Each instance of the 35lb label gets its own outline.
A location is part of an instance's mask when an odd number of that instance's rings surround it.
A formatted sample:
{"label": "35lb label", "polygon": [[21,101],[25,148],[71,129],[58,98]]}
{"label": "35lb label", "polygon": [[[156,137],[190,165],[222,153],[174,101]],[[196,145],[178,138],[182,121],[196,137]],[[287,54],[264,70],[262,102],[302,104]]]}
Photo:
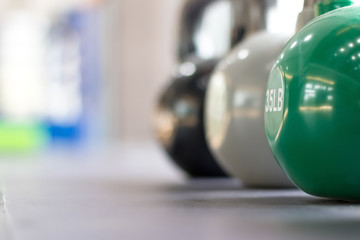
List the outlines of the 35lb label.
{"label": "35lb label", "polygon": [[282,112],[283,108],[283,101],[284,91],[282,87],[280,88],[268,89],[266,92],[266,99],[265,108],[265,112]]}
{"label": "35lb label", "polygon": [[280,130],[283,121],[284,113],[284,108],[286,108],[285,99],[286,92],[285,91],[283,79],[283,74],[280,69],[275,67],[270,74],[265,99],[265,125],[266,133],[269,139],[276,139]]}

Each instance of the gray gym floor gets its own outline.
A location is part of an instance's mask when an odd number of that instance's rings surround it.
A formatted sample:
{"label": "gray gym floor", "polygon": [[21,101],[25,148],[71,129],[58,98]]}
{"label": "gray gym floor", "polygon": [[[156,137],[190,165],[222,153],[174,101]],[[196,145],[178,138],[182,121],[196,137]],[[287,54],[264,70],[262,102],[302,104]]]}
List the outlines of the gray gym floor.
{"label": "gray gym floor", "polygon": [[295,189],[272,190],[268,189],[245,189],[239,181],[223,179],[215,180],[206,179],[189,181],[183,176],[169,162],[153,143],[122,143],[103,150],[84,153],[72,153],[62,154],[50,153],[41,156],[10,158],[3,160],[0,164],[2,202],[0,212],[0,239],[80,239],[151,239],[277,239],[360,239],[360,205],[312,197]]}

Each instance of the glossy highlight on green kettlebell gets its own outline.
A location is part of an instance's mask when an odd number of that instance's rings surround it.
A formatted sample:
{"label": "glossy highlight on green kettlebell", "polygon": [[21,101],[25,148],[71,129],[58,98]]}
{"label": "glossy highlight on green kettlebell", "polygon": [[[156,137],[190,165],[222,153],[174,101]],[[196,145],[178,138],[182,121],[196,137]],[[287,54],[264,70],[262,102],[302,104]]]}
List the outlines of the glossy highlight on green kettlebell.
{"label": "glossy highlight on green kettlebell", "polygon": [[265,112],[265,128],[270,146],[279,164],[296,185],[307,193],[318,196],[351,201],[360,201],[360,65],[360,6],[352,6],[333,11],[316,18],[291,39],[280,54],[269,78]]}
{"label": "glossy highlight on green kettlebell", "polygon": [[354,5],[355,1],[353,0],[323,0],[315,5],[315,16],[319,16],[328,12],[344,7]]}

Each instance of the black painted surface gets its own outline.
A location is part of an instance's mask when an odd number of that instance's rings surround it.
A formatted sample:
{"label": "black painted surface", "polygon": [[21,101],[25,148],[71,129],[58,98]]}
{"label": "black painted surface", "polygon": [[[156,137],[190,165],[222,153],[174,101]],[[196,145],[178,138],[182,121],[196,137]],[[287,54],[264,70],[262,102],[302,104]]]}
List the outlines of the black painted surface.
{"label": "black painted surface", "polygon": [[161,118],[164,113],[171,113],[173,131],[169,134],[163,134],[161,124],[157,129],[157,134],[160,141],[164,146],[167,152],[175,162],[179,166],[187,172],[191,177],[222,177],[226,175],[216,162],[211,153],[206,143],[203,120],[204,118],[204,101],[206,88],[212,71],[218,62],[217,60],[198,61],[190,61],[185,64],[193,64],[196,70],[192,75],[187,76],[179,74],[173,78],[170,85],[164,92],[160,98],[156,113],[156,118]]}
{"label": "black painted surface", "polygon": [[[196,42],[193,37],[200,33],[199,32],[205,30],[201,28],[201,23],[205,18],[209,18],[210,16],[206,14],[206,10],[210,9],[216,4],[220,2],[228,2],[232,5],[228,16],[232,18],[230,29],[232,29],[230,35],[225,35],[217,36],[223,40],[221,41],[230,43],[229,49],[225,49],[224,56],[231,48],[231,47],[241,40],[248,32],[250,27],[248,19],[250,18],[248,11],[249,5],[246,0],[188,0],[185,4],[181,16],[182,20],[181,21],[179,38],[178,49],[178,56],[180,61],[182,61],[190,55],[203,58],[197,54],[197,50],[201,47]],[[209,58],[215,57],[213,55]]]}

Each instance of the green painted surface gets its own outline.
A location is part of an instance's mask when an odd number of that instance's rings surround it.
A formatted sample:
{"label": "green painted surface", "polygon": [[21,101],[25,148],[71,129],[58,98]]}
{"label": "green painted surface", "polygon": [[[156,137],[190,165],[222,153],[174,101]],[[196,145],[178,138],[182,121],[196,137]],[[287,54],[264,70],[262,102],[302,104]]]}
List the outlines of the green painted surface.
{"label": "green painted surface", "polygon": [[315,5],[315,16],[319,16],[328,12],[344,7],[352,5],[357,1],[354,0],[323,0]]}
{"label": "green painted surface", "polygon": [[0,121],[0,153],[26,153],[35,151],[40,150],[44,147],[48,139],[45,128],[39,124],[33,123],[23,124],[25,123],[18,124],[4,121]]}
{"label": "green painted surface", "polygon": [[[275,65],[269,79],[268,90],[274,89],[272,95],[267,97],[265,116],[265,128],[270,145],[279,164],[296,185],[306,192],[314,195],[352,201],[360,201],[360,6],[353,6],[333,11],[319,17],[294,36],[284,48]],[[278,109],[279,98],[283,103],[283,109]],[[269,107],[276,108],[276,111],[269,111]],[[281,90],[284,96],[280,95]]]}

